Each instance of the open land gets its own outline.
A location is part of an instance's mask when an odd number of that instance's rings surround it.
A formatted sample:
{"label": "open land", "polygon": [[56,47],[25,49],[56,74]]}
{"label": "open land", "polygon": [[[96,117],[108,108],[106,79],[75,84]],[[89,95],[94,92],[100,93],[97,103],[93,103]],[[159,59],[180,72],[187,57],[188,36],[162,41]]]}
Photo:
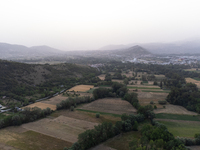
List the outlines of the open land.
{"label": "open land", "polygon": [[88,104],[86,104],[79,108],[81,109],[95,111],[111,113],[115,114],[119,114],[128,113],[128,114],[132,113],[136,113],[136,109],[128,102],[123,100],[120,99],[122,98],[103,98],[105,99],[100,99],[92,102]]}
{"label": "open land", "polygon": [[185,78],[187,83],[191,83],[189,82],[196,84],[199,89],[200,87],[200,81],[194,80],[196,79],[189,78]]}
{"label": "open land", "polygon": [[[56,110],[56,105],[49,104],[47,103],[38,102],[34,103],[30,105],[26,106],[27,107],[34,108],[32,107],[37,107],[42,109],[46,109],[48,107],[52,110]],[[25,108],[24,106],[23,108]]]}
{"label": "open land", "polygon": [[98,76],[101,80],[105,80],[105,74],[102,74]]}
{"label": "open land", "polygon": [[85,92],[89,90],[91,90],[89,89],[95,87],[92,85],[78,85],[76,86],[75,86],[68,90],[69,91],[78,91]]}
{"label": "open land", "polygon": [[192,121],[187,121],[173,120],[170,120],[166,121],[158,121],[164,124],[168,128],[169,132],[171,132],[175,137],[177,136],[181,137],[185,137],[194,138],[194,136],[195,134],[200,132],[200,127],[199,129],[200,123],[200,122]]}

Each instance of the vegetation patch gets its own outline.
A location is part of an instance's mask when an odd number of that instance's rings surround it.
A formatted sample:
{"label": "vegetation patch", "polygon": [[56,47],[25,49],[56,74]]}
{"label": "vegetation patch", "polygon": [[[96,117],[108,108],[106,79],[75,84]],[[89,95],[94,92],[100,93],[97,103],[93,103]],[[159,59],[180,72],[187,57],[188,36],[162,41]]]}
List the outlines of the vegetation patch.
{"label": "vegetation patch", "polygon": [[159,89],[161,88],[157,88],[155,87],[156,88],[148,87],[137,87],[129,86],[126,88],[131,89]]}
{"label": "vegetation patch", "polygon": [[132,141],[136,139],[137,140],[141,138],[141,134],[140,132],[132,131],[130,132],[124,133],[117,136],[107,141],[105,144],[106,145],[110,147],[114,148],[118,150],[127,150],[129,149],[129,145],[130,141]]}
{"label": "vegetation patch", "polygon": [[110,115],[116,117],[121,117],[121,115],[117,114],[108,113],[104,112],[94,111],[82,109],[77,109],[75,110],[81,111],[93,113],[96,113],[106,115]]}
{"label": "vegetation patch", "polygon": [[173,122],[171,121],[160,121],[158,122],[162,123],[168,128],[169,132],[171,132],[175,137],[177,136],[182,137],[186,137],[193,138],[196,133],[200,133],[200,123],[187,122],[181,121],[182,122],[178,121]]}
{"label": "vegetation patch", "polygon": [[160,93],[170,93],[170,91],[168,90],[163,91],[159,91],[147,90],[142,90],[142,92],[147,92]]}
{"label": "vegetation patch", "polygon": [[178,120],[193,121],[200,121],[200,116],[194,115],[190,115],[176,114],[171,114],[159,113],[161,114],[156,114],[156,118],[161,119],[167,119]]}

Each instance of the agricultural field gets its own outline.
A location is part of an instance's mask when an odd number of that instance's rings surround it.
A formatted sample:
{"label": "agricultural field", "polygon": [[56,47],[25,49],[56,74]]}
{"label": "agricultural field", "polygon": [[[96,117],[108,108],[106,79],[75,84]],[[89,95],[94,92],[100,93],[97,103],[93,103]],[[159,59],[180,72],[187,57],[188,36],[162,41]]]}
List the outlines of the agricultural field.
{"label": "agricultural field", "polygon": [[159,113],[160,114],[156,114],[156,119],[166,119],[177,120],[192,121],[200,121],[200,116],[198,115],[188,115],[180,114],[182,115],[178,114],[173,114]]}
{"label": "agricultural field", "polygon": [[54,137],[42,134],[41,133],[29,130],[27,130],[24,128],[20,126],[16,126],[18,127],[8,127],[0,130],[0,149],[3,150],[36,150],[34,149],[41,150],[61,150],[66,146],[68,147],[72,145],[73,143],[62,140]]}
{"label": "agricultural field", "polygon": [[142,89],[155,90],[155,89],[158,90],[163,90],[158,86],[154,86],[146,85],[148,86],[144,85],[128,85],[127,88],[130,89]]}
{"label": "agricultural field", "polygon": [[158,121],[164,124],[168,128],[169,132],[171,132],[175,137],[180,136],[178,137],[183,137],[194,138],[194,136],[195,134],[200,132],[200,122],[191,121],[187,121],[173,120],[170,120],[166,121]]}
{"label": "agricultural field", "polygon": [[180,114],[191,115],[197,115],[197,113],[190,111],[189,111],[183,107],[181,106],[169,104],[165,105],[165,108],[161,109],[157,109],[153,111],[157,114],[160,113],[176,114]]}
{"label": "agricultural field", "polygon": [[189,69],[184,69],[184,71],[189,71],[198,72],[199,73],[200,72],[200,68],[193,68]]}
{"label": "agricultural field", "polygon": [[128,113],[128,114],[132,113],[136,113],[136,109],[128,102],[123,100],[120,99],[122,98],[106,98],[102,99],[96,100],[88,104],[86,104],[78,108],[80,109],[92,111],[104,112],[108,113],[119,114]]}
{"label": "agricultural field", "polygon": [[141,85],[141,82],[143,81],[139,80],[131,80],[130,82],[129,80],[129,84],[130,86],[132,82],[134,85]]}
{"label": "agricultural field", "polygon": [[158,79],[164,79],[165,77],[165,75],[153,75]]}
{"label": "agricultural field", "polygon": [[56,105],[49,104],[47,103],[37,102],[35,103],[34,103],[24,107],[22,107],[22,109],[26,107],[31,107],[29,108],[37,107],[43,109],[45,109],[49,107],[51,110],[56,110]]}
{"label": "agricultural field", "polygon": [[[41,103],[52,104],[50,105],[55,105],[59,103],[63,100],[66,100],[67,98],[67,97],[62,95],[61,93],[60,95],[58,95],[49,99],[42,101],[41,102]],[[29,104],[29,106],[30,106],[30,105]]]}
{"label": "agricultural field", "polygon": [[166,96],[167,98],[168,93],[161,93],[145,92],[138,92],[138,98],[140,105],[145,106],[145,105],[149,105],[151,101],[153,101],[157,107],[158,108],[163,108],[163,106],[159,104],[158,105],[158,101],[162,101],[165,100]]}
{"label": "agricultural field", "polygon": [[73,143],[77,141],[78,135],[88,129],[92,129],[95,125],[99,125],[97,123],[87,122],[89,121],[80,120],[64,116],[60,116],[54,119],[47,118],[43,119],[33,122],[25,124],[22,125],[22,127],[28,130],[30,130],[46,135],[53,137],[55,137],[59,139]]}
{"label": "agricultural field", "polygon": [[48,117],[37,121],[24,124],[20,126],[10,127],[5,128],[0,130],[0,149],[5,150],[36,150],[34,149],[43,150],[63,150],[64,147],[70,147],[73,143],[77,141],[78,135],[88,129],[92,129],[96,125],[105,121],[110,121],[114,123],[122,119],[119,117],[115,117],[108,115],[100,115],[100,118],[96,118],[95,113],[84,112],[78,111],[60,110],[62,111],[57,111],[53,113]]}
{"label": "agricultural field", "polygon": [[91,90],[89,89],[95,87],[92,85],[78,85],[76,86],[75,86],[68,90],[69,91],[74,91],[85,92],[89,90]]}
{"label": "agricultural field", "polygon": [[196,79],[189,78],[185,78],[187,83],[191,83],[189,82],[196,84],[199,89],[200,87],[200,81],[194,80]]}
{"label": "agricultural field", "polygon": [[98,76],[101,80],[105,80],[105,74],[102,74]]}

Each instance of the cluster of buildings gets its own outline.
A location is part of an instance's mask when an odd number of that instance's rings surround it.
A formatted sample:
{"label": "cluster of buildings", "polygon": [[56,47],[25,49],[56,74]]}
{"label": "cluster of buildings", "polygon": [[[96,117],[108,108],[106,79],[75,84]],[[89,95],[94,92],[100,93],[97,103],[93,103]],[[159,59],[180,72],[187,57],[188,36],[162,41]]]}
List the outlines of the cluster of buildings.
{"label": "cluster of buildings", "polygon": [[138,63],[149,64],[153,64],[166,65],[173,64],[188,65],[195,64],[199,62],[200,62],[200,56],[167,56],[165,57],[159,57],[144,59],[146,58],[135,58],[124,61],[122,61],[123,63],[126,62]]}

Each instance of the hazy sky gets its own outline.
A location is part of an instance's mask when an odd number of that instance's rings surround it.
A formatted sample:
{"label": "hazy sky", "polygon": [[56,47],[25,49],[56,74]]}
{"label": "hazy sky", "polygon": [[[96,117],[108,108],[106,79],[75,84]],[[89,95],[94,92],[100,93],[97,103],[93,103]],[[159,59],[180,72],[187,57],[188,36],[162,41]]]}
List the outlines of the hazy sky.
{"label": "hazy sky", "polygon": [[126,44],[138,42],[166,42],[180,40],[193,37],[200,37],[200,0],[0,0],[0,42],[4,42],[14,44],[19,44],[27,46],[46,45],[64,50],[75,49],[96,49],[109,44]]}

